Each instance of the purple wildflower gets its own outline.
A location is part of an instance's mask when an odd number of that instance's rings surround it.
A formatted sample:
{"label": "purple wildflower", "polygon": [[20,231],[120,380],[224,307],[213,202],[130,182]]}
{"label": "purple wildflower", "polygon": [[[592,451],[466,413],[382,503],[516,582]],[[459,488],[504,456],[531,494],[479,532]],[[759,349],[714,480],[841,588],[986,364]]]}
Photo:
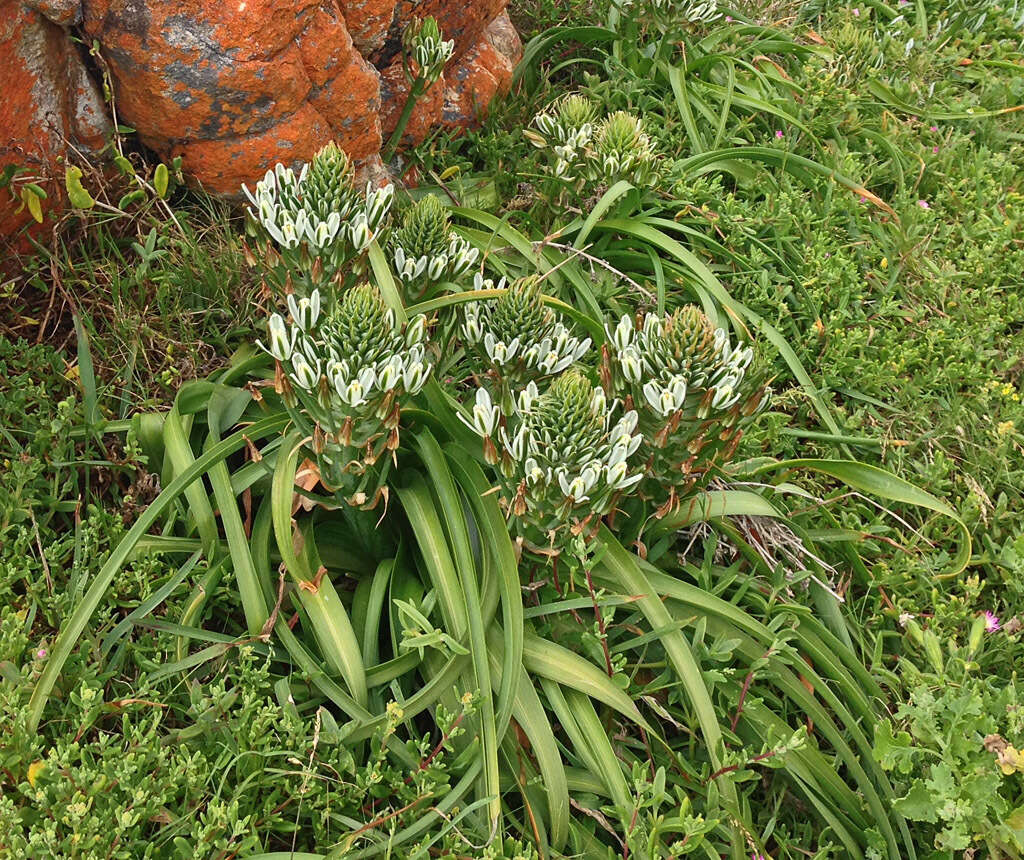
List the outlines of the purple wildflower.
{"label": "purple wildflower", "polygon": [[45,659],[48,653],[45,648],[40,648],[36,653],[37,659]]}
{"label": "purple wildflower", "polygon": [[925,200],[918,200],[917,203],[918,206],[923,209],[930,209],[929,203]]}
{"label": "purple wildflower", "polygon": [[1001,628],[1000,619],[991,611],[987,609],[984,613],[985,623],[985,629],[987,633],[992,633],[997,631]]}
{"label": "purple wildflower", "polygon": [[776,139],[781,139],[785,136],[783,132],[780,128],[780,130],[776,130],[775,135]]}

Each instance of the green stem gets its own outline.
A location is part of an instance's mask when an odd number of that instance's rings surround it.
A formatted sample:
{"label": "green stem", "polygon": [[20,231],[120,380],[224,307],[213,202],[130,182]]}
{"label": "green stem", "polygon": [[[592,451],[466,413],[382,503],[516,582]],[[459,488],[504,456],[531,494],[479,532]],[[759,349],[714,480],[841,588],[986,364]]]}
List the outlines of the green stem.
{"label": "green stem", "polygon": [[403,134],[407,126],[416,103],[425,91],[425,79],[418,77],[413,80],[408,96],[397,124],[381,154],[382,159],[386,165],[393,158]]}

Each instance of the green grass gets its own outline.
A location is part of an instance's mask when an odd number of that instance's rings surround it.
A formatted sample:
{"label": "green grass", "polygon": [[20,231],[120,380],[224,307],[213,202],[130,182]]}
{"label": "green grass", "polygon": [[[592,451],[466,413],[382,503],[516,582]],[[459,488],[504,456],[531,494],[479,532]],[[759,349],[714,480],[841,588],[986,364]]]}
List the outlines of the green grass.
{"label": "green grass", "polygon": [[[299,448],[250,431],[249,442],[220,426],[224,413],[257,415],[229,392],[256,367],[243,353],[271,302],[242,252],[241,220],[217,202],[181,196],[174,224],[148,205],[129,218],[85,220],[2,289],[12,308],[0,346],[0,695],[0,818],[18,856],[224,857],[353,846],[409,857],[414,842],[459,856],[582,855],[662,856],[683,833],[698,856],[942,857],[971,848],[993,858],[1024,852],[1024,799],[1015,752],[1024,746],[1015,682],[1024,612],[1024,246],[1020,211],[1024,134],[1024,97],[1019,9],[922,2],[771,8],[685,32],[686,56],[652,24],[589,5],[519,4],[516,19],[534,41],[515,91],[477,132],[437,136],[418,151],[425,177],[447,177],[459,232],[484,252],[493,274],[546,271],[550,301],[598,338],[603,314],[697,302],[752,336],[774,394],[701,517],[685,510],[660,532],[628,506],[595,555],[566,561],[578,593],[558,595],[541,560],[523,557],[532,583],[519,602],[513,549],[488,479],[444,418],[453,408],[439,387],[403,431],[402,474],[386,530],[372,531],[379,515],[305,518],[312,551],[293,543],[291,501]],[[656,179],[643,185],[552,180],[548,158],[522,135],[534,116],[567,91],[584,92],[604,114],[624,109],[640,116],[659,156]],[[170,402],[184,381],[228,372],[228,388],[185,387],[162,423],[106,424]],[[510,843],[469,850],[499,815]],[[273,619],[280,563],[296,586]],[[266,471],[222,451],[262,447]],[[318,550],[339,585],[317,590]],[[885,466],[941,503],[870,469]],[[965,571],[956,555],[967,547],[952,512],[973,539]],[[420,655],[397,644],[416,624]],[[187,469],[207,476],[178,499]],[[1002,628],[984,633],[981,611],[997,613]],[[149,514],[162,538],[138,517],[170,485]],[[521,647],[525,682],[511,683]]]}

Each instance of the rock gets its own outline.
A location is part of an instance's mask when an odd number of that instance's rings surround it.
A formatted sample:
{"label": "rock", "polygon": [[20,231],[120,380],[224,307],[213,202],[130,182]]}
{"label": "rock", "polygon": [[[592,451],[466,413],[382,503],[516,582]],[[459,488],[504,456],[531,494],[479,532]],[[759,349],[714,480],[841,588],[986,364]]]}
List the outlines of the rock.
{"label": "rock", "polygon": [[[0,121],[6,143],[0,144],[0,166],[13,162],[45,170],[52,201],[60,200],[53,178],[67,139],[88,156],[101,150],[110,127],[103,103],[69,32],[74,27],[87,43],[96,42],[111,78],[118,120],[135,128],[140,141],[165,160],[181,155],[185,172],[210,192],[233,196],[279,161],[293,166],[305,161],[328,140],[336,140],[369,178],[383,175],[379,152],[404,106],[407,87],[401,68],[401,34],[413,17],[436,16],[445,36],[456,41],[455,53],[442,78],[417,105],[402,141],[407,144],[422,140],[438,122],[463,127],[476,121],[496,93],[506,86],[523,47],[503,10],[506,0],[204,0],[0,0],[0,73],[4,82],[6,109]],[[9,234],[27,221],[8,207],[0,217],[0,235]]]}
{"label": "rock", "polygon": [[[26,210],[16,211],[22,204],[9,192],[20,189],[22,182],[33,181],[45,190],[44,211],[61,204],[63,197],[63,163],[69,144],[86,158],[95,157],[105,145],[110,126],[102,100],[86,69],[78,49],[62,29],[38,11],[9,0],[0,0],[0,76],[4,90],[4,108],[0,115],[0,168],[11,165],[28,169],[13,181],[12,189],[0,190],[0,242],[9,250],[24,250],[29,246],[24,228],[35,234],[41,229]],[[65,20],[73,20],[77,5],[53,1],[46,5]]]}
{"label": "rock", "polygon": [[380,172],[379,151],[404,106],[407,89],[401,66],[401,33],[412,16],[436,15],[447,38],[456,39],[456,52],[444,83],[439,83],[418,103],[403,139],[406,144],[422,140],[439,121],[467,126],[509,78],[519,39],[503,41],[512,58],[498,51],[488,28],[507,0],[399,2],[392,0],[230,0],[226,3],[183,0],[92,0],[84,5],[83,30],[100,43],[113,77],[119,115],[137,130],[142,142],[162,157],[183,156],[184,169],[210,192],[235,195],[243,182],[251,182],[278,161],[293,165],[306,160],[327,140],[334,139],[369,173]]}
{"label": "rock", "polygon": [[465,127],[476,124],[482,117],[492,99],[507,86],[516,63],[522,54],[522,44],[507,14],[503,13],[487,27],[478,42],[463,55],[445,74],[447,85],[441,120],[445,125]]}

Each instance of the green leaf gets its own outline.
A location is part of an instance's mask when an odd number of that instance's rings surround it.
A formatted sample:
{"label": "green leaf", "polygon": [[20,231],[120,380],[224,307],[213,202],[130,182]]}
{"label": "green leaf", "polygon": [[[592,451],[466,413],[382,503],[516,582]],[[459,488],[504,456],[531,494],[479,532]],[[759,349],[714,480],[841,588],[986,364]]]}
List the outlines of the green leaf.
{"label": "green leaf", "polygon": [[875,725],[874,754],[877,761],[887,770],[897,769],[902,773],[909,773],[913,763],[914,752],[910,734],[905,731],[894,731],[890,721],[884,720]]}
{"label": "green leaf", "polygon": [[122,155],[117,155],[113,160],[115,165],[123,176],[133,176],[135,172],[134,166],[129,159]]}
{"label": "green leaf", "polygon": [[168,190],[169,176],[168,170],[166,164],[162,163],[157,165],[154,173],[153,184],[157,194],[161,199],[165,199]]}
{"label": "green leaf", "polygon": [[68,166],[65,172],[65,185],[69,201],[74,208],[85,209],[91,209],[95,204],[95,200],[83,186],[81,182],[82,170],[76,166]]}
{"label": "green leaf", "polygon": [[142,189],[137,189],[127,193],[121,197],[118,203],[118,208],[124,210],[137,203],[146,199],[146,192]]}
{"label": "green leaf", "polygon": [[922,507],[952,519],[961,535],[961,542],[953,563],[953,569],[945,575],[952,576],[961,573],[970,561],[972,542],[970,531],[965,523],[949,505],[916,486],[881,468],[851,460],[794,459],[763,465],[752,472],[751,476],[790,468],[807,469],[832,476],[858,491],[892,501]]}
{"label": "green leaf", "polygon": [[32,193],[29,186],[22,187],[21,197],[24,204],[35,221],[38,223],[43,223],[43,214],[40,199],[36,194]]}
{"label": "green leaf", "polygon": [[50,693],[67,659],[114,578],[128,559],[138,540],[144,536],[173,502],[214,463],[225,458],[243,447],[251,440],[256,440],[281,430],[287,422],[288,415],[275,415],[264,419],[234,434],[205,453],[171,481],[139,517],[128,533],[112,552],[70,617],[61,624],[60,632],[41,675],[34,688],[28,706],[27,723],[31,731],[37,728]]}
{"label": "green leaf", "polygon": [[83,324],[80,313],[75,309],[72,313],[77,343],[77,354],[79,369],[79,379],[82,389],[85,412],[85,422],[89,428],[96,428],[100,422],[97,385],[91,354],[88,335]]}
{"label": "green leaf", "polygon": [[898,813],[911,820],[933,823],[938,821],[936,803],[931,793],[921,780],[916,780],[907,795],[901,798],[897,798],[893,803],[893,807]]}

